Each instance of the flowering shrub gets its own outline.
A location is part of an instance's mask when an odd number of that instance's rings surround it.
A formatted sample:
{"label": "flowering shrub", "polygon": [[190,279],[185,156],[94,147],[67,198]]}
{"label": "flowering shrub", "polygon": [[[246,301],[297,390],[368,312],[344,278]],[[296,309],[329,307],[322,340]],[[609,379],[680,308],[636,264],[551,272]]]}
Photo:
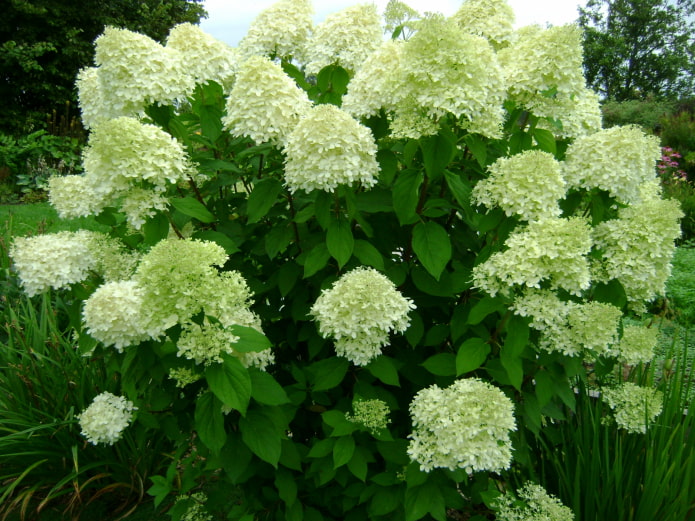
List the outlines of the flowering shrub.
{"label": "flowering shrub", "polygon": [[[198,487],[220,482],[234,500],[225,513],[229,519],[445,520],[447,512],[495,509],[491,492],[513,475],[530,477],[534,471],[523,440],[538,433],[547,418],[563,421],[562,407],[574,407],[574,382],[588,371],[648,360],[651,344],[644,333],[622,325],[624,316],[641,313],[650,301],[663,294],[681,214],[676,202],[662,199],[655,168],[659,145],[633,126],[601,130],[597,97],[587,90],[582,77],[580,37],[576,27],[510,29],[510,10],[504,1],[473,1],[454,18],[434,15],[408,22],[410,38],[383,43],[381,26],[372,6],[358,6],[337,14],[312,30],[306,27],[309,8],[305,0],[283,0],[258,19],[238,52],[188,26],[174,29],[165,47],[126,31],[109,28],[97,42],[97,63],[78,80],[83,114],[93,134],[84,153],[85,175],[52,181],[50,200],[63,216],[91,214],[112,230],[108,241],[48,236],[17,242],[13,251],[17,272],[29,294],[55,287],[70,292],[81,349],[106,358],[136,421],[179,447],[165,476],[155,476],[150,491],[158,504],[183,497],[171,510],[180,518],[197,516]],[[503,26],[466,16],[481,9]],[[204,508],[214,512],[222,501],[211,493]],[[116,441],[116,431],[107,437],[86,433],[91,441]],[[541,495],[526,488],[522,496],[530,505]],[[505,518],[517,519],[521,510],[512,505]]]}

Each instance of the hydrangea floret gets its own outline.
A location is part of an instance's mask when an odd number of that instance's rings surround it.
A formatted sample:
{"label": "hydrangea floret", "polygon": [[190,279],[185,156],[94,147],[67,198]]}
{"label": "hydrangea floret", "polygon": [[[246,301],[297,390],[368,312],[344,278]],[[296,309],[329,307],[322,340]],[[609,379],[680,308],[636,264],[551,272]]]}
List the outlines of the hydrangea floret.
{"label": "hydrangea floret", "polygon": [[603,398],[612,410],[614,419],[619,427],[633,433],[645,433],[648,427],[662,411],[663,399],[663,393],[653,388],[639,386],[631,382],[625,382],[615,387],[602,389]]}
{"label": "hydrangea floret", "polygon": [[549,494],[542,486],[528,481],[515,493],[524,504],[514,501],[511,495],[505,495],[497,500],[497,508],[496,518],[500,521],[574,521],[574,515],[571,509],[563,505],[559,499]]}
{"label": "hydrangea floret", "polygon": [[654,355],[654,350],[658,341],[659,329],[655,327],[645,327],[641,325],[633,324],[624,324],[622,334],[618,348],[619,353],[618,360],[622,363],[629,365],[634,365],[651,361]]}
{"label": "hydrangea floret", "polygon": [[387,403],[379,399],[358,399],[353,402],[353,414],[346,413],[345,418],[352,423],[360,424],[372,433],[377,433],[387,428],[390,422],[389,416],[390,410]]}
{"label": "hydrangea floret", "polygon": [[513,402],[499,389],[477,378],[458,379],[446,389],[433,385],[419,391],[410,403],[410,411],[413,427],[407,451],[411,459],[419,463],[422,471],[429,472],[435,468],[463,469],[470,474],[481,471],[500,471],[510,467],[512,456],[510,432],[516,430]]}
{"label": "hydrangea floret", "polygon": [[103,392],[95,397],[92,402],[77,418],[82,430],[81,434],[91,443],[95,445],[101,443],[112,445],[120,439],[124,430],[128,427],[133,418],[133,412],[138,408],[123,396],[117,396],[109,392]]}
{"label": "hydrangea floret", "polygon": [[514,29],[515,15],[513,10],[506,0],[465,0],[459,9],[452,17],[465,32],[484,37],[489,41],[496,50],[509,46],[514,37]]}

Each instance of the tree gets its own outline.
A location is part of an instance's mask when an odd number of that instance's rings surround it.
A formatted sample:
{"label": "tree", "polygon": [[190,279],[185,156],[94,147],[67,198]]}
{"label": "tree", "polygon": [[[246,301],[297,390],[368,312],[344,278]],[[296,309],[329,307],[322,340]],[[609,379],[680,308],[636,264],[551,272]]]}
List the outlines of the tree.
{"label": "tree", "polygon": [[94,52],[93,41],[107,25],[115,25],[143,33],[159,41],[163,40],[172,26],[185,22],[198,23],[206,14],[200,0],[89,0],[74,2],[70,0],[11,0],[0,17],[0,98],[3,102],[0,112],[0,131],[15,133],[22,132],[42,124],[51,111],[63,107],[66,101],[75,102],[74,81],[80,68],[91,65]]}
{"label": "tree", "polygon": [[693,14],[695,3],[691,0],[622,0],[588,0],[585,8],[580,8],[579,24],[584,30],[584,63],[588,84],[607,98],[619,101],[650,96],[660,98],[688,95],[693,93],[693,74],[695,70],[695,26]]}

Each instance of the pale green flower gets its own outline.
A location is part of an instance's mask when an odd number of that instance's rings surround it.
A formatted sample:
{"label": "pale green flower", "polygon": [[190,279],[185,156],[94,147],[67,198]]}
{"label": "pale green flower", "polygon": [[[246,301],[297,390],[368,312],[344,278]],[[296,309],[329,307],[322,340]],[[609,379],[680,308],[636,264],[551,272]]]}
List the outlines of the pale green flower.
{"label": "pale green flower", "polygon": [[187,72],[196,83],[204,83],[208,81],[215,81],[227,89],[231,88],[240,57],[238,50],[204,32],[199,26],[188,23],[184,23],[173,26],[166,40],[166,48],[176,50],[184,56]]}
{"label": "pale green flower", "polygon": [[247,58],[253,55],[258,55],[288,59],[292,57],[302,59],[304,55],[304,51],[311,33],[313,26],[312,18],[313,14],[313,8],[310,0],[281,0],[261,12],[253,21],[246,34],[239,43],[239,49],[242,55]]}
{"label": "pale green flower", "polygon": [[527,108],[535,115],[543,119],[538,122],[537,127],[549,130],[558,138],[567,138],[574,139],[601,131],[602,125],[602,115],[598,94],[590,89],[586,88],[579,94],[568,95],[564,94],[559,94],[553,97],[539,97],[527,104]]}
{"label": "pale green flower", "polygon": [[630,382],[625,382],[613,388],[602,389],[603,398],[613,411],[614,418],[619,427],[634,433],[645,433],[649,424],[653,423],[656,418],[662,411],[663,393],[652,388],[642,387]]}
{"label": "pale green flower", "polygon": [[151,337],[146,331],[143,316],[147,312],[143,305],[143,292],[136,281],[110,281],[102,285],[85,301],[82,315],[84,324],[90,336],[107,346],[113,346],[120,353],[124,347],[137,344]]}
{"label": "pale green flower", "polygon": [[438,17],[431,17],[418,23],[418,31],[404,44],[400,59],[399,88],[392,93],[397,99],[398,112],[412,113],[422,109],[432,118],[436,120],[450,113],[459,118],[462,125],[470,131],[490,137],[499,137],[504,117],[503,106],[506,86],[494,50],[484,38],[465,33],[454,21]]}
{"label": "pale green flower", "polygon": [[123,115],[122,112],[116,111],[112,114],[108,113],[112,108],[105,104],[101,89],[99,78],[99,69],[96,67],[87,67],[79,70],[76,80],[76,84],[78,96],[78,103],[80,110],[82,123],[85,128],[89,129],[106,120]]}
{"label": "pale green flower", "polygon": [[282,69],[279,65],[262,56],[256,56],[250,58],[241,65],[233,88],[227,100],[226,113],[222,120],[225,127],[235,136],[248,136],[257,143],[271,142],[276,145],[284,145],[288,136],[299,123],[300,119],[310,110],[311,104],[306,95]]}
{"label": "pale green flower", "polygon": [[435,468],[463,469],[469,474],[479,471],[497,472],[509,468],[512,458],[509,432],[516,430],[513,403],[501,390],[476,378],[458,380],[449,387],[443,389],[433,385],[418,392],[409,406],[413,427],[407,452],[411,459],[419,463],[422,471],[428,472]]}
{"label": "pale green flower", "polygon": [[535,221],[550,217],[559,217],[561,212],[558,202],[565,194],[565,183],[561,173],[560,164],[551,154],[533,149],[507,158],[503,157],[488,167],[489,177],[479,182],[472,191],[473,200],[490,208],[498,206],[504,210],[507,215],[517,215],[524,221]]}
{"label": "pale green flower", "polygon": [[370,130],[353,119],[350,115],[333,105],[324,104],[315,106],[297,125],[288,138],[284,150],[286,155],[285,180],[290,190],[294,192],[300,189],[310,192],[316,190],[332,192],[340,185],[351,185],[359,182],[364,188],[370,188],[376,183],[380,168],[376,159],[377,147]]}
{"label": "pale green flower", "polygon": [[103,392],[95,397],[91,404],[77,417],[82,430],[81,434],[86,437],[89,442],[95,445],[102,443],[112,445],[121,438],[123,432],[131,422],[133,415],[133,411],[137,409],[133,404],[124,397],[114,395],[108,392]]}
{"label": "pale green flower", "polygon": [[641,363],[646,363],[652,360],[654,353],[654,349],[657,345],[659,330],[654,327],[644,327],[640,325],[628,324],[623,326],[623,332],[618,349],[619,353],[618,360],[623,363],[630,365],[635,365]]}
{"label": "pale green flower", "polygon": [[133,187],[128,190],[119,201],[119,205],[122,212],[125,213],[128,224],[136,230],[140,230],[145,223],[147,219],[153,216],[159,211],[165,210],[168,205],[168,199],[160,193],[154,190],[137,187]]}
{"label": "pale green flower", "polygon": [[559,499],[547,493],[544,488],[528,481],[517,493],[525,505],[521,506],[509,495],[505,495],[497,500],[497,508],[496,519],[500,521],[574,521],[574,515],[570,508],[563,505]]}
{"label": "pale green flower", "polygon": [[194,88],[194,78],[189,72],[188,58],[182,53],[172,48],[166,48],[147,36],[124,29],[106,27],[103,34],[95,40],[95,63],[99,67],[98,78],[103,105],[112,116],[134,116],[142,112],[147,105],[154,103],[168,104],[177,99],[184,99]]}
{"label": "pale green flower", "polygon": [[515,16],[513,10],[506,0],[465,0],[459,9],[452,17],[465,32],[484,37],[488,40],[495,49],[500,49],[508,46],[513,39]]}
{"label": "pale green flower", "polygon": [[628,204],[637,202],[640,198],[640,187],[646,182],[656,177],[655,168],[656,161],[661,157],[659,137],[646,135],[638,126],[619,126],[605,129],[590,135],[580,137],[568,147],[563,165],[563,171],[566,181],[573,187],[589,189],[596,188],[607,191],[621,203]]}
{"label": "pale green flower", "polygon": [[316,74],[329,65],[336,64],[351,72],[357,71],[371,53],[375,51],[382,43],[382,33],[381,20],[374,4],[358,4],[327,16],[325,20],[316,26],[312,35],[307,44],[305,58],[306,62],[305,67],[307,73]]}
{"label": "pale green flower", "polygon": [[193,383],[200,380],[203,377],[201,375],[188,368],[182,367],[178,367],[170,369],[169,374],[169,378],[175,380],[177,387],[182,388]]}
{"label": "pale green flower", "polygon": [[185,496],[180,496],[177,498],[177,502],[184,500],[189,503],[188,509],[179,517],[179,521],[213,521],[213,516],[207,512],[204,505],[207,501],[207,496],[202,492],[198,492]]}
{"label": "pale green flower", "polygon": [[319,324],[319,332],[324,338],[329,337],[335,339],[335,348],[338,355],[347,358],[356,365],[365,365],[381,354],[381,348],[389,343],[389,335],[391,331],[401,333],[407,329],[410,323],[408,312],[415,307],[411,300],[402,296],[393,283],[385,276],[372,268],[358,267],[340,277],[329,289],[323,290],[309,312]]}
{"label": "pale green flower", "polygon": [[390,409],[385,401],[378,399],[372,399],[368,400],[358,399],[353,402],[353,408],[354,414],[346,413],[345,417],[348,421],[361,425],[373,433],[377,433],[387,428],[390,421],[389,417]]}
{"label": "pale green flower", "polygon": [[500,292],[506,293],[512,287],[540,288],[542,283],[548,283],[551,289],[564,289],[572,294],[579,295],[590,286],[590,266],[587,256],[592,246],[590,225],[583,219],[578,217],[566,218],[551,218],[533,222],[514,230],[505,243],[506,250],[494,254],[485,262],[474,267],[473,272],[474,285],[493,296]]}
{"label": "pale green flower", "polygon": [[390,37],[398,26],[403,28],[401,33],[406,39],[415,28],[417,21],[422,15],[405,3],[398,0],[389,0],[384,11],[383,17],[385,23],[384,32]]}
{"label": "pale green flower", "polygon": [[68,175],[66,176],[53,176],[49,178],[48,187],[49,202],[56,210],[60,218],[65,219],[99,214],[107,204],[104,194],[98,194],[93,185],[95,176],[77,175]]}

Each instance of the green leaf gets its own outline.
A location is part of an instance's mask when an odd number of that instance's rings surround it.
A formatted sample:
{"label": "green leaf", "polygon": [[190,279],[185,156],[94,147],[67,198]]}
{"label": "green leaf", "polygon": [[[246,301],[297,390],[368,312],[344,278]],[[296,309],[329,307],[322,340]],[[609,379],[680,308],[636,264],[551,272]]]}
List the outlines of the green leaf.
{"label": "green leaf", "polygon": [[336,469],[343,465],[347,464],[352,458],[355,451],[355,439],[351,436],[344,436],[337,439],[333,449],[333,468]]}
{"label": "green leaf", "polygon": [[607,283],[598,283],[594,286],[592,296],[594,301],[610,304],[622,309],[627,304],[627,297],[623,286],[618,279],[613,279]]}
{"label": "green leaf", "polygon": [[205,392],[197,398],[194,416],[195,429],[200,439],[211,452],[217,454],[225,444],[226,438],[226,433],[224,427],[224,417],[222,411],[222,403],[212,392]]}
{"label": "green leaf", "polygon": [[332,219],[328,227],[326,239],[326,245],[331,256],[337,260],[340,269],[345,265],[352,255],[354,247],[354,240],[349,221],[339,217],[339,219]]}
{"label": "green leaf", "polygon": [[251,193],[248,198],[247,208],[248,222],[253,223],[258,221],[265,216],[270,209],[275,203],[283,188],[282,183],[274,178],[267,178],[259,181],[255,184]]}
{"label": "green leaf", "polygon": [[371,266],[380,271],[383,271],[385,267],[383,257],[376,247],[367,241],[359,239],[354,242],[353,253],[363,265]]}
{"label": "green leaf", "polygon": [[470,312],[467,320],[468,324],[473,325],[479,324],[481,322],[489,315],[496,312],[504,311],[506,308],[503,300],[493,297],[484,297],[474,305]]}
{"label": "green leaf", "polygon": [[157,243],[168,236],[169,230],[169,222],[165,214],[160,211],[146,221],[143,227],[144,243],[151,246]]}
{"label": "green leaf", "polygon": [[505,328],[507,332],[507,335],[504,342],[504,349],[516,356],[520,356],[528,343],[530,334],[529,320],[517,315],[512,315],[508,320]]}
{"label": "green leaf", "polygon": [[207,367],[205,371],[205,376],[211,391],[225,405],[240,411],[242,415],[245,414],[251,397],[251,379],[247,370],[237,358],[226,354],[222,354],[223,363],[214,363]]}
{"label": "green leaf", "polygon": [[331,256],[325,244],[323,243],[319,243],[307,254],[304,264],[304,278],[307,278],[313,275],[326,266]]}
{"label": "green leaf", "polygon": [[481,338],[474,337],[467,340],[460,345],[456,357],[456,372],[457,376],[463,374],[476,370],[484,363],[491,350],[490,345]]}
{"label": "green leaf", "polygon": [[483,170],[486,166],[487,156],[487,146],[485,142],[482,138],[474,134],[469,134],[465,136],[464,140],[469,149],[480,166]]}
{"label": "green leaf", "polygon": [[545,370],[540,370],[534,375],[535,385],[535,394],[537,398],[538,405],[541,409],[547,405],[552,399],[554,392],[553,380],[549,372]]}
{"label": "green leaf", "polygon": [[427,175],[431,180],[435,180],[441,177],[446,167],[451,161],[455,149],[453,143],[445,136],[441,134],[424,137],[420,139],[420,143],[423,155],[423,160]]}
{"label": "green leaf", "polygon": [[541,150],[549,153],[555,155],[557,151],[557,147],[555,138],[552,132],[546,129],[536,128],[533,132],[533,136],[538,145]]}
{"label": "green leaf", "polygon": [[517,390],[521,390],[521,386],[523,379],[523,373],[522,358],[511,350],[503,347],[500,353],[500,360],[502,365],[507,373],[512,384]]}
{"label": "green leaf", "polygon": [[234,335],[238,336],[239,340],[233,345],[233,350],[244,353],[253,352],[259,352],[272,347],[270,340],[265,335],[254,328],[246,326],[232,325],[230,329]]}
{"label": "green leaf", "polygon": [[215,242],[224,249],[227,254],[231,255],[239,251],[239,249],[233,239],[223,233],[212,230],[202,230],[194,233],[192,237],[203,240]]}
{"label": "green leaf", "polygon": [[461,176],[445,170],[445,179],[449,188],[460,206],[464,209],[470,208],[471,204],[471,198],[472,188],[466,183],[465,183]]}
{"label": "green leaf", "polygon": [[372,375],[387,385],[400,386],[399,378],[395,360],[382,354],[373,360],[367,365],[365,367]]}
{"label": "green leaf", "polygon": [[277,382],[273,376],[264,371],[254,368],[248,368],[251,382],[251,397],[258,402],[263,404],[275,406],[289,403],[289,399],[283,387]]}
{"label": "green leaf", "polygon": [[405,521],[416,521],[424,517],[427,513],[431,513],[436,519],[440,519],[442,514],[444,513],[445,505],[444,499],[441,488],[436,484],[432,482],[427,482],[418,486],[407,488],[405,495]]}
{"label": "green leaf", "polygon": [[414,170],[406,170],[399,173],[393,188],[393,207],[401,225],[410,224],[416,217],[416,211],[419,198],[419,190],[424,180],[424,173]]}
{"label": "green leaf", "polygon": [[424,362],[421,365],[427,369],[432,374],[438,376],[454,376],[457,372],[456,356],[452,353],[439,353],[430,357]]}
{"label": "green leaf", "polygon": [[154,497],[154,504],[155,508],[165,499],[173,489],[172,485],[165,477],[161,476],[153,476],[149,478],[153,484],[147,491],[148,494]]}
{"label": "green leaf", "polygon": [[417,223],[413,230],[412,244],[413,250],[422,264],[435,279],[439,280],[442,272],[451,258],[452,250],[450,239],[445,229],[433,221]]}
{"label": "green leaf", "polygon": [[192,197],[185,197],[183,198],[175,198],[170,200],[171,205],[176,209],[185,215],[192,217],[204,223],[210,223],[215,221],[216,217],[198,200]]}
{"label": "green leaf", "polygon": [[400,488],[394,487],[383,487],[378,489],[371,499],[368,509],[369,515],[373,518],[391,513],[399,507],[404,499]]}
{"label": "green leaf", "polygon": [[295,262],[287,262],[282,265],[278,271],[278,288],[282,296],[286,297],[301,277],[302,271],[300,267]]}
{"label": "green leaf", "polygon": [[[361,447],[357,447],[352,457],[347,465],[348,468],[352,474],[363,482],[365,482],[367,475],[368,471],[368,467],[367,460],[365,456],[365,449]],[[366,454],[370,454],[368,450]]]}
{"label": "green leaf", "polygon": [[308,368],[313,377],[313,381],[312,390],[317,391],[332,389],[341,383],[347,372],[349,365],[348,359],[336,356],[334,357],[325,359],[314,363]]}
{"label": "green leaf", "polygon": [[210,105],[201,105],[198,109],[202,134],[210,139],[214,143],[220,136],[222,132],[222,110],[216,106]]}
{"label": "green leaf", "polygon": [[289,471],[283,468],[279,468],[275,473],[275,479],[274,483],[280,497],[288,506],[293,504],[297,498],[297,483],[293,474]]}
{"label": "green leaf", "polygon": [[346,419],[343,412],[334,409],[322,413],[322,418],[325,424],[331,427],[332,429],[330,436],[333,437],[339,437],[349,435],[354,431],[360,429],[358,425]]}
{"label": "green leaf", "polygon": [[277,415],[282,413],[278,409],[274,408],[250,409],[246,416],[239,419],[239,428],[242,434],[242,440],[256,456],[277,468],[281,453],[281,444],[283,436],[281,419],[277,418]]}
{"label": "green leaf", "polygon": [[290,244],[294,236],[294,232],[290,224],[276,223],[266,235],[265,238],[265,250],[269,258],[272,260]]}

